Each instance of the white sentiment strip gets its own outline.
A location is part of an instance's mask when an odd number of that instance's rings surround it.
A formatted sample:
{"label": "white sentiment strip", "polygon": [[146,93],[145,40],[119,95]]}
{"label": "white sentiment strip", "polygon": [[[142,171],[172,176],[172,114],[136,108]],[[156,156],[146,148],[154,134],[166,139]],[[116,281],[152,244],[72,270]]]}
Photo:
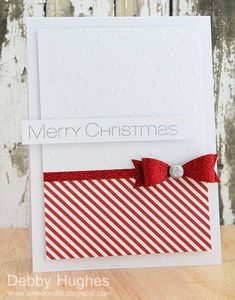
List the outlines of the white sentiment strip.
{"label": "white sentiment strip", "polygon": [[[156,216],[157,215],[152,214],[150,210],[146,207],[133,195],[122,185],[116,180],[113,180],[117,185],[120,188],[134,201],[139,205],[144,212],[158,223],[160,224],[162,228],[164,228],[174,239],[175,237],[175,236],[169,229],[169,228],[164,225]],[[140,212],[141,216],[145,219],[145,221],[149,224],[157,231],[175,248],[180,252],[182,251],[182,249],[178,247],[178,245],[174,243],[172,239],[165,234],[161,229],[154,224]],[[127,181],[124,179],[122,181],[125,185]],[[145,200],[142,196],[139,197]]]}
{"label": "white sentiment strip", "polygon": [[[130,211],[132,210],[136,212],[138,215],[142,217],[143,216],[141,212],[133,205],[132,206],[131,201],[128,201],[110,182],[106,180],[102,180],[108,187],[116,193],[119,197],[125,201],[131,209],[131,210],[128,207],[128,214],[141,226],[154,238],[170,252],[172,252],[172,249],[161,239],[148,227],[137,217]],[[120,203],[120,204],[126,211],[127,213],[127,208]],[[149,237],[149,242],[150,240],[151,244],[155,245],[155,244]],[[142,218],[146,220],[146,217],[144,217]],[[118,202],[118,199],[117,200]],[[158,231],[159,233],[159,230]]]}
{"label": "white sentiment strip", "polygon": [[[146,202],[147,205],[155,212],[179,234],[187,241],[188,241],[191,246],[192,242],[192,241],[187,238],[180,230],[180,229],[173,224],[162,212],[149,202],[149,200],[136,189],[135,188],[135,193]],[[187,246],[183,241],[181,238],[176,235],[168,228],[164,225],[164,227],[168,232],[172,234],[175,239],[188,251],[192,251],[192,249]],[[143,192],[150,198],[163,210],[169,215],[168,211],[164,208],[162,207],[161,203],[158,202],[157,199],[148,194],[146,190]],[[127,181],[128,180],[122,179],[130,189],[133,186]],[[194,248],[198,249],[200,248],[195,247],[193,243],[193,246]]]}
{"label": "white sentiment strip", "polygon": [[[47,191],[52,199],[65,211],[79,224],[88,232],[93,236],[94,236],[94,232],[90,230],[90,228],[85,225],[82,221],[73,214],[72,216],[70,209],[69,211],[60,201],[59,201],[51,194]],[[103,235],[103,232],[97,227],[92,222],[92,221],[85,216],[80,214],[82,213],[76,209],[76,210],[71,206],[70,205],[69,201],[64,197],[61,196],[64,202],[74,209],[78,214],[82,216],[85,221],[91,226],[101,235]],[[117,255],[113,250],[108,247],[107,243],[101,239],[96,235],[95,236],[96,240],[106,249],[113,255],[115,256]],[[110,241],[109,237],[105,236],[105,241],[106,239],[109,243]],[[71,222],[72,226],[74,226],[73,222],[72,224]],[[99,250],[100,251],[101,251],[100,247]],[[54,188],[53,186],[50,187]]]}
{"label": "white sentiment strip", "polygon": [[[189,206],[191,210],[195,212],[203,221],[209,225],[210,225],[210,223],[208,219],[197,209],[180,193],[172,186],[167,182],[165,182],[166,186],[172,191],[173,191],[175,195],[179,197],[185,204]],[[179,189],[179,190],[187,196],[187,192],[182,186],[175,184]],[[208,211],[204,208],[203,207],[203,211],[208,215]],[[204,224],[200,225],[204,228]],[[191,197],[190,195],[189,199]],[[198,203],[197,204],[198,206]]]}
{"label": "white sentiment strip", "polygon": [[[190,137],[193,130],[193,124],[192,120],[196,120],[196,116],[191,114],[187,115],[169,116],[160,115],[153,117],[137,117],[135,116],[131,118],[125,117],[120,118],[118,117],[92,118],[92,123],[90,118],[68,119],[33,120],[26,120],[22,122],[22,140],[23,144],[60,144],[67,143],[71,144],[78,143],[126,142],[133,141],[180,140],[188,139]],[[158,126],[153,124],[166,124],[166,126],[170,128],[172,123],[176,125],[177,131],[176,133],[171,135],[163,134],[157,134]],[[118,131],[114,130],[111,135],[102,134],[102,132],[98,129],[111,130],[115,128],[121,130],[128,125],[131,135],[118,134]],[[150,128],[154,126],[156,131],[149,130],[148,134],[142,134],[142,129],[147,127]],[[51,127],[53,127],[53,138],[48,132]],[[135,128],[133,130],[133,124]]]}
{"label": "white sentiment strip", "polygon": [[[93,189],[94,193],[102,199],[107,203],[107,206],[105,206],[99,201],[81,184],[77,181],[74,183],[79,187],[85,192],[95,201],[96,201],[98,205],[112,217],[116,222],[120,223],[120,219],[115,216],[110,210],[110,206],[114,211],[115,209],[115,207],[105,198],[91,185],[90,185],[88,181],[84,181],[85,184],[92,189]],[[115,225],[115,227],[120,234],[122,234],[129,243],[141,253],[143,253],[143,250],[131,239],[130,239],[128,235],[127,235]],[[141,244],[143,244],[143,241],[139,240],[139,238],[124,224],[122,224],[122,227],[136,240]],[[152,251],[150,248],[146,247],[148,251]],[[128,245],[128,250],[129,248],[132,253],[133,251]],[[120,211],[117,212],[121,215]],[[111,224],[113,224],[112,221]]]}
{"label": "white sentiment strip", "polygon": [[[47,218],[46,218],[49,225],[56,231],[65,239],[80,253],[84,256],[90,257],[82,250],[82,249],[69,238],[69,235],[73,237],[74,239],[78,240],[78,237],[79,235],[83,235],[84,237],[84,234],[76,228],[77,233],[78,231],[78,236],[76,236],[67,226],[58,219],[47,209],[45,209],[48,215],[49,215],[56,220],[57,223],[65,230],[68,235],[63,233],[58,227]],[[93,256],[97,256],[97,254],[90,248],[88,248],[87,251]],[[87,248],[87,244],[86,244],[80,239],[79,238],[79,243],[85,248]],[[86,236],[86,240],[88,241],[88,239]],[[105,254],[104,252],[103,255]],[[90,244],[92,244],[91,242]],[[96,246],[95,247],[96,249]]]}
{"label": "white sentiment strip", "polygon": [[[104,229],[111,235],[115,238],[115,240],[119,242],[125,249],[127,248],[126,246],[120,238],[99,218],[92,213],[91,210],[90,210],[79,201],[66,189],[58,182],[57,181],[57,185],[72,199],[88,214],[95,220],[97,221],[97,223],[101,224]],[[86,203],[90,207],[102,217],[104,217],[103,216],[100,211],[93,207],[93,206],[88,199],[81,194],[79,194],[79,197],[83,199]],[[122,255],[126,255],[127,253],[111,239],[109,239],[111,245],[112,244]],[[102,230],[101,232],[102,236],[108,237],[107,236]],[[68,184],[68,182],[63,182],[66,184]],[[94,227],[94,223],[92,223],[93,225]],[[78,192],[75,193],[78,194]],[[86,216],[84,215],[83,215],[84,217]]]}

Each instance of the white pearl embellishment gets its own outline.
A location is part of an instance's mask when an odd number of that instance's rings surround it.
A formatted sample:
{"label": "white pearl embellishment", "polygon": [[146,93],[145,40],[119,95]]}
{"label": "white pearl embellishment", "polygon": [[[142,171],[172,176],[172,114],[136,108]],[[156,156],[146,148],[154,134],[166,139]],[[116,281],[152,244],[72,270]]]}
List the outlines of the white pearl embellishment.
{"label": "white pearl embellishment", "polygon": [[170,167],[169,172],[171,177],[175,179],[180,178],[184,175],[184,171],[182,166],[178,165],[174,165]]}

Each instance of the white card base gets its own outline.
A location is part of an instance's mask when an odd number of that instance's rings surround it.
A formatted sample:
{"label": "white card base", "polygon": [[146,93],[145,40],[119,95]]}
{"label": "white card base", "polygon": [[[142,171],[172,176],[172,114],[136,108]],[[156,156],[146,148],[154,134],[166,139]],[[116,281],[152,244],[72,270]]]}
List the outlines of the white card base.
{"label": "white card base", "polygon": [[[32,246],[33,272],[40,272],[101,269],[132,268],[195,265],[205,265],[221,263],[220,234],[219,222],[218,189],[217,184],[210,185],[209,189],[211,220],[212,250],[207,252],[193,253],[163,254],[152,255],[99,258],[64,260],[52,261],[46,260],[45,255],[44,222],[44,218],[42,186],[42,150],[40,146],[33,144],[30,148],[30,167],[31,189],[31,212]],[[215,142],[214,113],[213,108],[213,83],[211,59],[211,49],[210,22],[209,17],[183,17],[157,18],[99,18],[95,19],[85,18],[47,18],[28,18],[28,57],[29,89],[29,115],[30,119],[40,119],[40,109],[38,68],[37,59],[37,48],[36,37],[38,29],[53,29],[97,27],[134,27],[157,26],[197,26],[200,31],[200,36],[205,50],[202,54],[202,62],[205,67],[202,80],[206,85],[204,98],[208,99],[208,103],[204,108],[207,119],[207,153],[216,153]]]}

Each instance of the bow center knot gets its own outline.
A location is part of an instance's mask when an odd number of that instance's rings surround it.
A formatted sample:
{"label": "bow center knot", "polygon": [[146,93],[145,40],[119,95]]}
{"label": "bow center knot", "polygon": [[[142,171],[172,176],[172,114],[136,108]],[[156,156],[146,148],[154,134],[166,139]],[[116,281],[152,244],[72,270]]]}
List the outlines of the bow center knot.
{"label": "bow center knot", "polygon": [[170,176],[175,179],[177,179],[183,177],[184,173],[184,170],[182,166],[180,165],[172,165],[174,166],[170,166],[169,171]]}

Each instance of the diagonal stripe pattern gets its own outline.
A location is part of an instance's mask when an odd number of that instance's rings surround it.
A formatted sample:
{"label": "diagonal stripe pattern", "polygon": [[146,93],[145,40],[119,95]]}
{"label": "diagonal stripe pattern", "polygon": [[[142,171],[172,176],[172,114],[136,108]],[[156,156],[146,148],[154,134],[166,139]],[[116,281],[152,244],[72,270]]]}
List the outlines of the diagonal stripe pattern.
{"label": "diagonal stripe pattern", "polygon": [[209,215],[208,189],[206,184],[187,178],[174,179],[170,178],[162,183],[151,187],[145,187],[133,188],[134,178],[121,178],[117,179],[75,180],[44,182],[45,223],[46,259],[63,259],[97,257],[152,254],[161,253],[195,252],[211,250],[210,220]]}

